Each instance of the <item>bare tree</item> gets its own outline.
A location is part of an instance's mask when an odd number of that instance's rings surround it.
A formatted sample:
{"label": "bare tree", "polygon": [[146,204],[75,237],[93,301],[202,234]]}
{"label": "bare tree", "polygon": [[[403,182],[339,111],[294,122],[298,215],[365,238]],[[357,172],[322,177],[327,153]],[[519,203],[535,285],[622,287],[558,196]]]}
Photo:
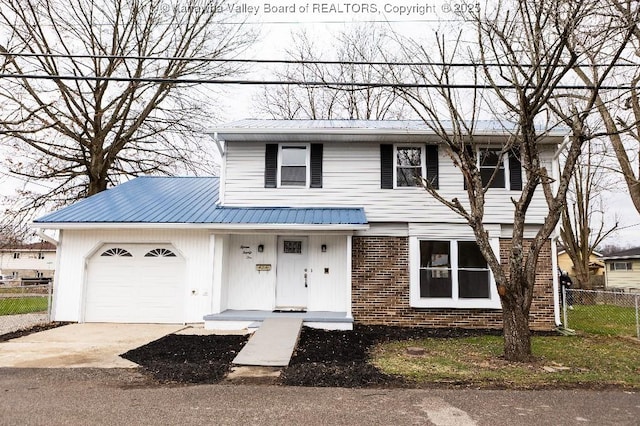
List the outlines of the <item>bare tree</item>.
{"label": "bare tree", "polygon": [[212,161],[202,154],[202,127],[212,117],[211,98],[216,94],[200,86],[171,83],[172,78],[218,78],[236,73],[238,69],[230,63],[198,60],[231,58],[252,43],[253,35],[241,25],[232,23],[233,16],[225,14],[224,1],[213,2],[204,7],[199,1],[159,2],[148,0],[42,0],[35,2],[16,0],[0,0],[0,67],[12,78],[4,78],[0,90],[0,134],[7,150],[5,164],[11,173],[27,181],[45,181],[52,189],[44,194],[26,191],[19,195],[26,202],[17,210],[26,211],[51,203],[57,206],[104,190],[121,176],[154,173],[171,174],[186,170],[197,172],[202,168],[212,168]]}
{"label": "bare tree", "polygon": [[[506,360],[527,361],[531,358],[529,318],[539,257],[561,216],[572,173],[584,143],[592,136],[586,120],[600,89],[626,45],[629,33],[612,17],[600,13],[598,1],[540,1],[516,0],[498,2],[495,8],[471,19],[477,35],[476,42],[469,43],[464,39],[469,33],[462,31],[451,42],[445,33],[434,36],[435,52],[415,43],[407,49],[410,56],[434,64],[411,69],[417,81],[432,85],[431,91],[404,90],[403,95],[444,143],[453,162],[461,170],[466,186],[466,200],[448,198],[426,180],[423,185],[430,195],[466,220],[493,274],[501,301],[504,332],[504,353]],[[513,197],[513,227],[506,263],[502,263],[499,254],[493,251],[484,221],[486,198],[504,157],[513,151],[521,162],[524,178],[521,192]],[[514,126],[503,126],[510,136],[500,147],[494,170],[488,174],[479,167],[481,159],[477,154],[487,149],[487,143],[475,136],[478,122],[485,115],[513,122]],[[582,60],[587,50],[612,41],[616,40],[598,78],[587,88],[578,92],[563,89],[565,83],[572,80],[572,68]],[[563,147],[566,158],[561,168],[554,176],[550,159],[544,155],[544,144],[548,130],[560,125],[567,126],[568,140]],[[541,191],[549,213],[532,238],[525,235],[526,216],[533,200]],[[456,61],[462,56],[478,65],[469,71],[445,65]],[[465,90],[455,86],[462,78],[470,88]],[[585,48],[582,52],[576,48],[576,39]],[[568,109],[565,98],[573,99]],[[592,31],[597,22],[599,31]]]}
{"label": "bare tree", "polygon": [[604,163],[606,159],[602,143],[596,145],[596,141],[588,141],[585,145],[585,149],[578,161],[567,192],[567,202],[562,211],[561,220],[560,236],[565,250],[572,261],[577,288],[592,289],[590,264],[592,255],[596,249],[618,226],[617,221],[611,226],[605,226],[605,213],[601,198],[602,192],[612,184],[611,174]]}
{"label": "bare tree", "polygon": [[[625,67],[623,71],[617,73],[618,78],[617,83],[623,86],[629,86],[628,90],[603,91],[597,95],[596,102],[597,113],[601,116],[604,129],[603,135],[608,137],[619,165],[619,169],[628,188],[631,199],[637,211],[640,212],[640,175],[639,164],[635,164],[640,159],[637,155],[639,151],[640,138],[640,73],[638,62],[640,58],[640,23],[638,19],[639,2],[631,0],[607,0],[603,4],[620,25],[630,29],[631,35],[628,48],[625,52]],[[586,57],[589,68],[576,67],[576,73],[585,84],[591,85],[601,76],[601,65],[599,61],[603,52],[602,50],[592,52]],[[629,155],[629,151],[634,151],[637,156]],[[603,50],[610,53],[610,50]]]}
{"label": "bare tree", "polygon": [[[403,117],[409,112],[395,91],[387,87],[355,86],[347,89],[343,86],[336,87],[330,83],[339,82],[375,82],[380,80],[380,68],[370,64],[388,59],[385,52],[390,39],[381,27],[359,27],[346,31],[340,32],[328,46],[319,45],[318,41],[311,40],[306,32],[302,31],[292,34],[293,48],[286,51],[289,59],[300,62],[290,64],[282,71],[276,72],[276,76],[282,80],[301,83],[295,86],[273,86],[265,87],[261,96],[256,101],[258,110],[274,118],[297,119],[397,119]],[[321,85],[309,85],[304,82],[325,83]],[[323,60],[330,63],[316,63]]]}

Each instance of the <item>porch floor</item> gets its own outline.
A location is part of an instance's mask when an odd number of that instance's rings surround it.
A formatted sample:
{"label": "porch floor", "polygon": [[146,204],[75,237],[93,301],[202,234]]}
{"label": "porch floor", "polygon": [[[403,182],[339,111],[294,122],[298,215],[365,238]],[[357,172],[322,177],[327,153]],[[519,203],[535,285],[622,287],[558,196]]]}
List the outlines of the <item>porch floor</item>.
{"label": "porch floor", "polygon": [[262,323],[259,329],[252,335],[247,343],[233,360],[233,364],[239,365],[283,367],[288,365],[299,337],[302,326],[302,318],[267,318]]}
{"label": "porch floor", "polygon": [[348,317],[346,312],[315,311],[297,312],[279,312],[255,310],[226,310],[217,314],[211,314],[204,316],[204,321],[263,321],[269,318],[301,318],[303,322],[348,323],[353,323],[353,317]]}

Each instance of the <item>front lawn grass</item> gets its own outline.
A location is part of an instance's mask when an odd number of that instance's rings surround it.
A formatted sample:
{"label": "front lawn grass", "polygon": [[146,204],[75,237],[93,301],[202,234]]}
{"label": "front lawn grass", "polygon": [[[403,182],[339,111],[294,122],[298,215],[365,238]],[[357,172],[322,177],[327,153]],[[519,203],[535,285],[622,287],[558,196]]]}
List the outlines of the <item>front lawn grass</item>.
{"label": "front lawn grass", "polygon": [[574,305],[572,310],[567,311],[567,323],[568,328],[585,332],[592,334],[616,336],[636,336],[636,329],[635,308],[629,307],[622,307],[611,305]]}
{"label": "front lawn grass", "polygon": [[[376,347],[372,354],[372,363],[385,373],[399,375],[419,386],[437,383],[452,385],[475,385],[484,387],[537,388],[553,386],[568,387],[582,386],[596,388],[615,386],[640,389],[640,344],[629,339],[601,336],[537,336],[532,338],[532,348],[535,358],[533,363],[513,363],[505,361],[501,356],[503,349],[503,339],[499,335],[461,338],[435,338],[385,343]],[[425,350],[425,355],[416,356],[407,354],[407,347],[419,347]]]}
{"label": "front lawn grass", "polygon": [[0,299],[0,315],[12,315],[29,313],[47,311],[48,307],[48,297],[13,297],[11,298],[6,298]]}

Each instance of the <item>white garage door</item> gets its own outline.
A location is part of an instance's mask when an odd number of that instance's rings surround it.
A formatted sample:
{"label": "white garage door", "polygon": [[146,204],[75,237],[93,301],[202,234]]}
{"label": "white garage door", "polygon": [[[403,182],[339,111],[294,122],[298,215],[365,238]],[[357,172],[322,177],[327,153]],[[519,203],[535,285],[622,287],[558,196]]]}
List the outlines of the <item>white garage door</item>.
{"label": "white garage door", "polygon": [[179,323],[184,321],[184,289],[185,261],[173,246],[165,244],[143,245],[131,244],[114,244],[102,246],[89,261],[85,303],[85,322],[162,323]]}

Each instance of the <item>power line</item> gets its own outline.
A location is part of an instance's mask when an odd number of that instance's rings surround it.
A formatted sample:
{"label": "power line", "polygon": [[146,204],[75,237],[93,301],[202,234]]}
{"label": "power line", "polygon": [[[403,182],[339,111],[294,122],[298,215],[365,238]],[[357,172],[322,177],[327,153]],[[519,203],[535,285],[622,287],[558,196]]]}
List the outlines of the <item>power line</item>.
{"label": "power line", "polygon": [[[140,55],[104,55],[80,54],[34,53],[19,53],[4,51],[0,45],[0,56],[4,56],[10,59],[14,57],[63,59],[103,59],[165,61],[180,61],[226,63],[269,64],[327,65],[359,65],[382,66],[427,66],[450,67],[507,67],[516,66],[530,68],[535,66],[545,68],[551,67],[560,68],[567,64],[540,64],[536,65],[528,64],[496,63],[485,63],[465,62],[453,63],[428,61],[420,62],[392,61],[363,61],[341,60],[267,59],[232,58],[218,58],[171,56],[164,57]],[[612,64],[575,64],[579,67],[607,67]],[[640,67],[640,64],[632,63],[621,63],[613,66],[618,67]]]}
{"label": "power line", "polygon": [[[0,78],[50,80],[85,81],[104,81],[150,83],[193,84],[254,85],[260,85],[271,86],[275,85],[288,86],[296,85],[301,86],[328,87],[389,88],[439,88],[462,89],[499,89],[503,90],[516,89],[516,85],[508,84],[501,85],[475,84],[451,84],[429,83],[396,83],[374,82],[350,82],[338,81],[334,82],[294,80],[260,80],[185,78],[145,77],[84,76],[36,74],[0,74]],[[621,85],[596,86],[588,85],[556,85],[555,89],[568,90],[639,90],[640,86],[627,84]],[[529,85],[521,88],[530,89],[536,89],[536,85]]]}

